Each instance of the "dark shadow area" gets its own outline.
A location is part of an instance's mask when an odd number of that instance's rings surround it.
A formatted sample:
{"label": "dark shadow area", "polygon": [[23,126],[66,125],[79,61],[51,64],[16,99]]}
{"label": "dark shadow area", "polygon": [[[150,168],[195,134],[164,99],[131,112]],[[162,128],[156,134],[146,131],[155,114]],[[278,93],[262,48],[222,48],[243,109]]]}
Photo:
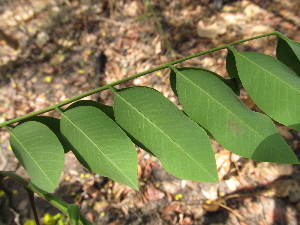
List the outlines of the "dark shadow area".
{"label": "dark shadow area", "polygon": [[203,217],[204,217],[203,224],[204,225],[222,224],[226,224],[227,218],[228,220],[229,215],[228,211],[225,210],[225,209],[221,209],[215,212],[209,212],[205,213]]}
{"label": "dark shadow area", "polygon": [[[0,199],[0,224],[3,223],[6,225],[16,225],[23,224],[25,219],[29,218],[33,218],[33,214],[29,203],[27,191],[24,188],[24,187],[14,180],[10,178],[3,178],[0,182],[0,188],[2,192]],[[48,213],[55,214],[59,212],[57,209],[50,205],[50,203],[45,200],[36,197],[35,201],[37,208],[39,214],[42,215],[47,212]]]}

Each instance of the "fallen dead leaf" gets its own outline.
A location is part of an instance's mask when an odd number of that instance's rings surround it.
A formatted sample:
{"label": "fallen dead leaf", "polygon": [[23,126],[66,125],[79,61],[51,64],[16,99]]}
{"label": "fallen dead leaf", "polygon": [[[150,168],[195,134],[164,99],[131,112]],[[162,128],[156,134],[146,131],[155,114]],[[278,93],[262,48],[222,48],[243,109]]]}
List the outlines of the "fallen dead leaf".
{"label": "fallen dead leaf", "polygon": [[165,194],[159,190],[154,187],[149,185],[149,187],[147,187],[147,189],[145,193],[145,197],[149,200],[151,201],[155,200],[159,200],[165,197]]}

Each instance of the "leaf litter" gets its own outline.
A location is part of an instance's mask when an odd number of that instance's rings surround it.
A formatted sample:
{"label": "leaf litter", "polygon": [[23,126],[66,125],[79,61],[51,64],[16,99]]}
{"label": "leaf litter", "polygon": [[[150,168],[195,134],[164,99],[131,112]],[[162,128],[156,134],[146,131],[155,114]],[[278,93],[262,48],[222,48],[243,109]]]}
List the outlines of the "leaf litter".
{"label": "leaf litter", "polygon": [[[34,0],[28,5],[15,7],[22,0],[4,1],[0,17],[2,22],[0,27],[11,39],[19,41],[19,48],[15,49],[7,40],[0,40],[0,69],[1,73],[0,88],[0,122],[45,107],[85,91],[145,70],[182,56],[276,29],[295,40],[300,42],[299,13],[299,1],[291,0],[286,4],[276,1],[228,1],[218,10],[212,7],[208,0],[194,1],[171,1],[169,5],[162,1],[149,1],[155,12],[149,10],[144,1],[105,1],[95,4],[94,0],[84,1],[40,0]],[[299,167],[295,166],[253,162],[230,153],[212,140],[215,151],[220,182],[215,185],[178,180],[162,169],[159,160],[138,148],[139,166],[140,192],[136,192],[126,186],[115,183],[107,178],[92,174],[80,165],[71,153],[66,154],[65,169],[57,195],[71,203],[80,204],[83,213],[96,224],[261,224],[297,224],[299,205]],[[5,194],[0,196],[0,202],[5,204],[0,209],[1,222],[9,224],[21,224],[32,217],[25,194],[16,182],[6,179],[0,187]],[[135,79],[119,86],[144,85],[156,88],[175,103],[179,103],[169,87],[168,70],[163,70],[158,73]],[[182,63],[186,66],[202,66],[225,76],[225,51],[220,51]],[[0,131],[1,152],[0,163],[4,170],[17,170],[18,174],[26,175],[24,171],[17,163],[8,145],[7,133]],[[238,48],[242,50],[249,49],[274,55],[275,40],[268,38],[246,43]],[[278,124],[279,131],[298,154],[300,149],[299,133],[290,130]],[[37,202],[41,219],[47,212],[54,216],[58,211],[40,198]],[[108,90],[86,98],[96,100],[106,104],[112,104],[112,95]],[[107,58],[104,71],[99,74],[96,70],[96,58],[102,52]],[[240,97],[251,109],[258,110],[245,92]],[[19,192],[9,192],[8,187]],[[49,115],[58,116],[54,111]],[[160,24],[163,29],[159,31]]]}

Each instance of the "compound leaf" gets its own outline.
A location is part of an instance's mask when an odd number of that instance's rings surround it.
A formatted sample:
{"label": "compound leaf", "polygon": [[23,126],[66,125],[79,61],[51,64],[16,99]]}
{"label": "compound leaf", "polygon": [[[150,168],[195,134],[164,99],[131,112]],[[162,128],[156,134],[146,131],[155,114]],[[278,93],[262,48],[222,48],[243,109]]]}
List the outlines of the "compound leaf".
{"label": "compound leaf", "polygon": [[135,87],[115,92],[114,113],[117,123],[131,135],[157,156],[161,161],[165,169],[171,174],[182,179],[195,180],[193,181],[218,182],[215,160],[208,137],[204,130],[188,118],[173,104],[156,90],[145,87]]}
{"label": "compound leaf", "polygon": [[275,127],[271,120],[266,116],[252,111],[245,107],[232,90],[218,78],[213,72],[197,68],[178,68],[172,67],[176,74],[171,73],[171,76],[175,76],[176,82],[176,89],[178,94],[179,100],[185,111],[193,120],[201,125],[211,133],[218,143],[229,150],[244,157],[250,158],[259,161],[264,161],[286,163],[297,163],[298,161],[295,155],[279,134],[277,134]]}
{"label": "compound leaf", "polygon": [[282,35],[279,35],[278,38],[277,46],[276,51],[276,55],[279,60],[288,66],[292,69],[300,76],[300,43],[294,41]]}
{"label": "compound leaf", "polygon": [[300,130],[300,80],[296,73],[278,60],[270,56],[253,52],[239,52],[234,50],[235,59],[239,77],[246,90],[256,104],[260,108],[273,119],[291,128]]}
{"label": "compound leaf", "polygon": [[63,169],[64,163],[64,150],[56,135],[45,125],[39,122],[35,121],[29,121],[21,124],[16,127],[9,132],[11,133],[10,142],[11,146],[15,155],[24,167],[28,173],[31,179],[31,182],[39,188],[45,191],[49,192],[53,192],[59,182],[60,176]]}
{"label": "compound leaf", "polygon": [[95,106],[79,106],[70,109],[62,113],[61,124],[61,131],[62,133],[72,145],[75,155],[80,156],[80,161],[84,160],[85,164],[87,164],[89,169],[104,176],[109,177],[122,184],[125,184],[135,189],[138,189],[137,172],[137,155],[133,144],[122,129],[109,117],[105,113]]}

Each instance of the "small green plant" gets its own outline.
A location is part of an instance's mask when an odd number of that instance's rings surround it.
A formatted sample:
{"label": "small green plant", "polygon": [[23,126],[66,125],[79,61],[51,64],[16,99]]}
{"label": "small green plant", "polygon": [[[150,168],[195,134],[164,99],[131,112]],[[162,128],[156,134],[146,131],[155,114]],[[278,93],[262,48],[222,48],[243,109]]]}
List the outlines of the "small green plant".
{"label": "small green plant", "polygon": [[[273,32],[221,46],[180,59],[87,92],[44,109],[1,123],[0,127],[6,127],[11,134],[10,141],[14,153],[31,177],[29,182],[12,172],[0,172],[1,176],[10,176],[15,178],[26,187],[30,193],[34,192],[47,200],[70,217],[71,224],[91,224],[80,215],[78,206],[68,204],[56,198],[52,193],[58,185],[64,164],[64,153],[71,150],[82,164],[91,171],[109,177],[138,191],[137,158],[134,143],[156,156],[168,172],[178,178],[202,182],[218,182],[216,163],[207,133],[225,148],[241,156],[258,161],[296,164],[299,162],[293,151],[278,133],[272,119],[300,132],[300,44],[277,32]],[[170,68],[170,79],[172,88],[184,110],[180,110],[159,92],[149,87],[134,87],[118,90],[113,86],[165,68]],[[214,73],[203,68],[175,67],[177,63],[222,49],[227,49],[227,71],[231,78],[225,79]],[[275,34],[278,40],[276,54],[277,58],[254,52],[240,52],[235,49],[234,45]],[[113,108],[93,101],[76,101],[82,98],[104,90],[109,88],[115,96]],[[255,103],[265,114],[251,111],[237,97],[241,86],[245,88]],[[39,115],[55,109],[62,116],[58,119]],[[69,103],[73,103],[65,109],[61,108]],[[15,127],[10,125],[18,123]]]}

